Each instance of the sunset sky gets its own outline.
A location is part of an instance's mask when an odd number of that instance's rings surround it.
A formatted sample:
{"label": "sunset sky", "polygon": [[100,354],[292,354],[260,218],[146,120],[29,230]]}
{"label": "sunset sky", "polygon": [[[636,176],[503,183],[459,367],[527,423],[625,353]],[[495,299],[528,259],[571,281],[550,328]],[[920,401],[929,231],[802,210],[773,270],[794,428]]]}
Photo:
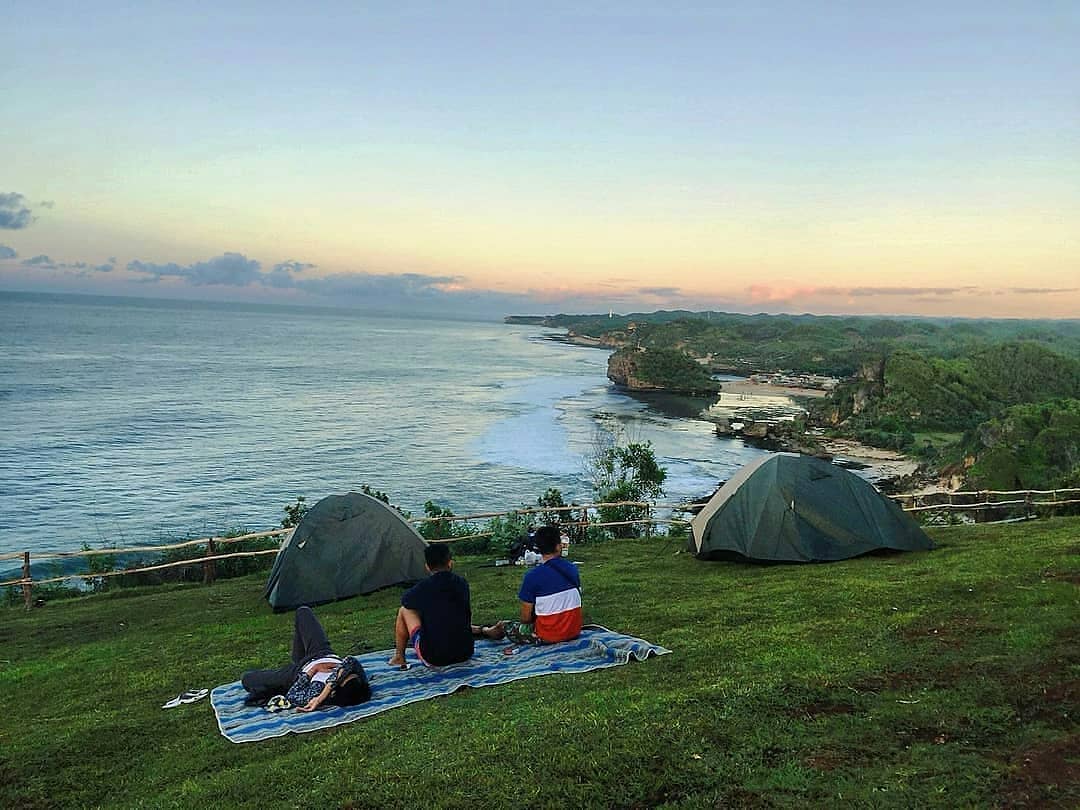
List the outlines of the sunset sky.
{"label": "sunset sky", "polygon": [[101,1],[12,3],[4,12],[0,173],[0,289],[316,304],[481,315],[679,308],[743,311],[1080,318],[1080,4],[1068,2],[878,3],[235,3],[206,4]]}

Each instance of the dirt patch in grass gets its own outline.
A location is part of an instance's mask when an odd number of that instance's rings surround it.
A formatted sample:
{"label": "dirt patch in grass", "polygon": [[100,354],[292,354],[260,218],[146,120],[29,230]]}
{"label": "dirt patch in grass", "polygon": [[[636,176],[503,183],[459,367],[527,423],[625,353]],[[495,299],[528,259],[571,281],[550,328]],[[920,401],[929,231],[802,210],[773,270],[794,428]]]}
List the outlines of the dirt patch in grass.
{"label": "dirt patch in grass", "polygon": [[860,693],[878,693],[884,691],[900,691],[909,690],[916,685],[925,681],[925,676],[910,672],[904,671],[900,672],[887,672],[871,674],[851,684],[851,688]]}
{"label": "dirt patch in grass", "polygon": [[1043,808],[1074,808],[1080,800],[1080,735],[1074,735],[1065,739],[1038,745],[1018,753],[1011,764],[1012,774],[1003,785],[999,794],[1002,806],[1014,808],[1038,807]]}
{"label": "dirt patch in grass", "polygon": [[1042,577],[1045,579],[1065,582],[1080,586],[1080,572],[1056,572],[1051,570],[1042,573]]}
{"label": "dirt patch in grass", "polygon": [[801,719],[808,719],[812,720],[822,716],[843,715],[853,714],[857,709],[849,703],[821,700],[789,709],[787,713],[790,717]]}
{"label": "dirt patch in grass", "polygon": [[803,759],[803,764],[807,767],[820,771],[829,772],[849,764],[849,760],[845,755],[840,752],[827,750],[816,752],[808,756]]}
{"label": "dirt patch in grass", "polygon": [[932,623],[917,622],[900,629],[900,636],[906,640],[912,640],[922,638],[931,638],[948,647],[963,647],[970,637],[998,634],[1002,631],[999,627],[982,622],[972,617],[962,616],[954,616]]}
{"label": "dirt patch in grass", "polygon": [[1037,720],[1056,725],[1062,721],[1073,722],[1080,716],[1080,680],[1071,679],[1035,688],[1016,701],[1016,709],[1020,718],[1025,721]]}
{"label": "dirt patch in grass", "polygon": [[998,664],[978,661],[949,661],[937,660],[917,671],[900,671],[869,674],[850,684],[850,688],[857,692],[878,694],[887,691],[909,694],[919,688],[953,689],[958,685],[981,679],[998,682],[1016,683],[1015,691],[1031,691],[1031,683],[1051,683],[1061,676],[1063,667],[1049,667],[1044,677],[1041,671],[1023,670],[1018,672]]}

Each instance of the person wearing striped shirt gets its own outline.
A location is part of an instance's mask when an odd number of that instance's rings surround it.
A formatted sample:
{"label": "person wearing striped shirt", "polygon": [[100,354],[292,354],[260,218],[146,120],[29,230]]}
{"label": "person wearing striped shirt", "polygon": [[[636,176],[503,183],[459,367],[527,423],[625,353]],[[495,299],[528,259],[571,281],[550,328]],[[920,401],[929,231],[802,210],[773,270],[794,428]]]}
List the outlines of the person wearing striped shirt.
{"label": "person wearing striped shirt", "polygon": [[577,566],[561,556],[562,545],[558,528],[554,526],[544,526],[537,530],[534,539],[542,558],[541,563],[526,573],[519,590],[520,620],[504,620],[487,627],[474,627],[474,632],[495,639],[507,638],[515,644],[546,644],[575,639],[582,629],[582,607],[580,578]]}

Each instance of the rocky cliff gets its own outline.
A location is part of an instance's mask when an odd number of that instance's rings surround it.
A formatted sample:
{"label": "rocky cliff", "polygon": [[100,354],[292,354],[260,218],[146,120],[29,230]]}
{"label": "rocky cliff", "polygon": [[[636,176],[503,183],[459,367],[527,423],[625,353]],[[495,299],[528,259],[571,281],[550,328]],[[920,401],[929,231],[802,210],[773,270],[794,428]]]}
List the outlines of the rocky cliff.
{"label": "rocky cliff", "polygon": [[642,358],[644,353],[635,349],[622,349],[613,353],[608,359],[607,376],[614,383],[631,390],[659,390],[664,387],[643,378],[640,367]]}
{"label": "rocky cliff", "polygon": [[659,390],[694,396],[714,395],[721,388],[701,365],[681,352],[663,349],[646,350],[634,347],[626,347],[618,350],[609,357],[607,376],[613,382],[630,390],[644,391]]}

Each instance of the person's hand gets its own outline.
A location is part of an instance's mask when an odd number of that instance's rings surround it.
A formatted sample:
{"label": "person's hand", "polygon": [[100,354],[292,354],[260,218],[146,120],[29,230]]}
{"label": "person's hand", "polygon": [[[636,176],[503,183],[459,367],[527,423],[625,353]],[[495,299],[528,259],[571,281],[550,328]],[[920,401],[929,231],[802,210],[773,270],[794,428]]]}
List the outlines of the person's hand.
{"label": "person's hand", "polygon": [[303,706],[297,707],[299,711],[308,712],[312,711],[319,707],[326,699],[329,695],[331,691],[331,685],[327,684],[320,693]]}

